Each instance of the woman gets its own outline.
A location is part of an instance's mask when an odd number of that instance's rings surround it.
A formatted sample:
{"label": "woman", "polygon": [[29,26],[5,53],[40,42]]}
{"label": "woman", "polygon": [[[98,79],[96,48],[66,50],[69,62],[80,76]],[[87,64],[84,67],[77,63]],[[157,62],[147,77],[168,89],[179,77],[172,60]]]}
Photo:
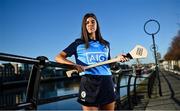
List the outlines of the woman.
{"label": "woman", "polygon": [[[115,104],[115,98],[116,96],[114,90],[114,85],[112,80],[112,76],[109,65],[104,65],[89,69],[85,70],[84,71],[85,66],[86,66],[100,62],[110,59],[110,53],[109,42],[103,39],[100,32],[100,28],[96,17],[93,13],[88,13],[83,17],[81,33],[81,38],[77,39],[66,48],[59,54],[56,57],[56,61],[60,63],[74,65],[74,68],[78,71],[80,75],[82,75],[79,92],[78,101],[78,102],[82,104],[83,111],[84,110],[114,110]],[[76,60],[76,63],[72,62],[66,58],[71,56],[74,55]],[[127,61],[127,58],[126,58],[121,55],[119,55],[121,63],[122,62]]]}

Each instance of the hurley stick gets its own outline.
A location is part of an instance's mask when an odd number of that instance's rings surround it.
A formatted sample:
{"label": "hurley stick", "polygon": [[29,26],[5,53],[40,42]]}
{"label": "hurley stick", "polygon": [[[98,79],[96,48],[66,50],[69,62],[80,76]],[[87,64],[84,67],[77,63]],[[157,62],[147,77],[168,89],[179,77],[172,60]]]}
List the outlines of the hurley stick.
{"label": "hurley stick", "polygon": [[[124,56],[125,57],[129,59],[143,58],[147,57],[148,52],[147,51],[145,47],[144,49],[144,47],[140,45],[136,45],[131,51]],[[105,61],[90,65],[85,67],[85,70],[88,69],[99,66],[112,63],[116,62],[120,62],[120,57],[115,57],[117,58],[112,58],[112,59]],[[71,77],[72,73],[76,72],[77,74],[78,72],[78,71],[74,69],[75,70],[70,70],[66,72],[67,76],[70,77]]]}

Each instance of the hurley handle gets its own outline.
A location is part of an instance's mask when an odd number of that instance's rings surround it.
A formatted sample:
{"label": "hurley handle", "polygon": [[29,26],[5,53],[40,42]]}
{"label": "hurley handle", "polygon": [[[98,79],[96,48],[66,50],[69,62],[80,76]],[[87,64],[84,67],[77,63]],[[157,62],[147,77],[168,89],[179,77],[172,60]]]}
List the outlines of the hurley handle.
{"label": "hurley handle", "polygon": [[78,73],[78,71],[74,69],[75,70],[72,70],[66,71],[66,75],[69,77],[73,76],[72,75],[72,73]]}
{"label": "hurley handle", "polygon": [[[113,62],[117,62],[121,59],[118,57],[105,61],[94,64],[90,65],[84,68],[86,69],[84,70],[88,69],[99,66],[106,64],[115,63]],[[72,70],[66,71],[67,76],[70,77],[72,76],[72,73],[78,73],[78,71],[74,69]]]}

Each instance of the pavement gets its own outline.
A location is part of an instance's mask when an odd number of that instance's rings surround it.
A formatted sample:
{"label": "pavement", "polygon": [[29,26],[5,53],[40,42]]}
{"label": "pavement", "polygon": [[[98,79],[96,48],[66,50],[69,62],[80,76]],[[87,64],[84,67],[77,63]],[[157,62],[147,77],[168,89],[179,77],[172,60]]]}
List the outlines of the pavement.
{"label": "pavement", "polygon": [[154,90],[152,97],[153,98],[148,99],[147,102],[148,100],[145,110],[180,110],[180,75],[177,73],[171,72],[173,71],[169,72],[171,71],[160,70],[160,73],[159,71],[161,86],[162,96],[159,96],[159,89],[158,85],[155,85]]}

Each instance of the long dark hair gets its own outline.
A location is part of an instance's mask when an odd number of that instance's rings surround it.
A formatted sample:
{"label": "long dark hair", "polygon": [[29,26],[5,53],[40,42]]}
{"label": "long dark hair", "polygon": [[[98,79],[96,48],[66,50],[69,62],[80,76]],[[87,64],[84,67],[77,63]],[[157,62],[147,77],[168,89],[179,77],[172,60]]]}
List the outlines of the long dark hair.
{"label": "long dark hair", "polygon": [[89,46],[89,38],[90,40],[86,27],[86,22],[87,18],[91,17],[95,19],[97,23],[97,29],[95,35],[96,33],[96,38],[98,41],[106,46],[108,45],[108,42],[104,40],[102,36],[101,36],[99,24],[97,19],[95,15],[96,14],[90,13],[88,13],[84,15],[82,23],[81,34],[81,38],[85,43],[85,47],[88,48]]}

